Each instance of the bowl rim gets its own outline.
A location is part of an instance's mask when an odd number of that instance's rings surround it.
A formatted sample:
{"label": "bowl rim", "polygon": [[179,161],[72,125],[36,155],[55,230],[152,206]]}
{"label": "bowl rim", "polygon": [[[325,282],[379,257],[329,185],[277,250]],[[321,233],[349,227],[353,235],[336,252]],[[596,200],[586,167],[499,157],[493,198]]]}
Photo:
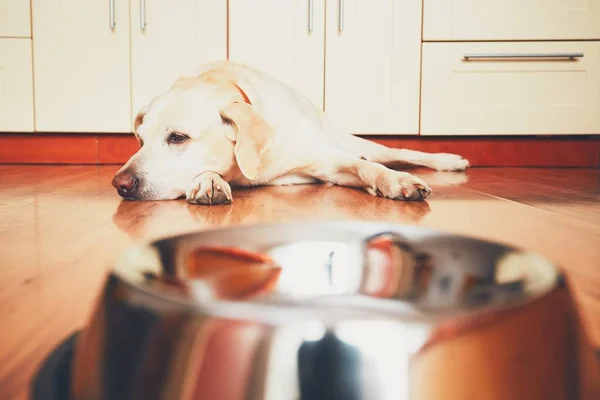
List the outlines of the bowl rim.
{"label": "bowl rim", "polygon": [[[324,226],[339,228],[350,228],[350,232],[356,233],[362,228],[373,228],[377,231],[411,232],[422,238],[448,238],[500,248],[508,252],[531,255],[536,257],[547,265],[550,276],[544,288],[533,294],[497,304],[465,310],[455,310],[439,312],[420,310],[412,316],[411,322],[430,325],[438,325],[450,320],[454,321],[479,319],[488,315],[499,315],[506,311],[515,310],[545,297],[564,284],[565,276],[559,265],[540,253],[528,250],[522,247],[475,236],[450,232],[446,230],[408,224],[365,220],[319,219],[321,220],[281,221],[234,224],[179,233],[149,240],[140,240],[119,255],[109,272],[110,276],[139,294],[147,301],[168,304],[200,315],[243,320],[250,319],[269,324],[290,324],[290,318],[261,318],[261,312],[293,306],[291,303],[270,304],[261,302],[217,299],[208,303],[193,302],[181,296],[170,296],[140,282],[141,272],[127,260],[140,251],[157,251],[156,246],[172,243],[180,243],[184,241],[200,241],[203,236],[236,231],[241,234],[257,230],[282,228],[293,229],[298,227],[313,228]],[[352,314],[354,320],[388,320],[393,319],[394,312],[372,314],[372,311],[361,313],[355,310]],[[308,315],[319,307],[303,302],[302,309],[295,310],[294,318],[304,315],[302,321],[311,320],[324,321]],[[380,305],[398,303],[406,304],[406,301],[394,299],[377,299]],[[327,324],[349,319],[342,316],[325,322]],[[409,315],[403,314],[398,320],[407,322]],[[132,270],[137,270],[138,277],[132,277]]]}

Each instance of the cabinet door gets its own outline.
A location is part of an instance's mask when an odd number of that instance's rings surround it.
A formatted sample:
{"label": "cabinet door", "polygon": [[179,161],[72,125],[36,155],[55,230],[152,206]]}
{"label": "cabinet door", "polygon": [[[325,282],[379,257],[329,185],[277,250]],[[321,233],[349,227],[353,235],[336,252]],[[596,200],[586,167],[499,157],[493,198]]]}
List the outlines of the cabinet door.
{"label": "cabinet door", "polygon": [[297,89],[310,99],[314,105],[322,109],[323,105],[324,55],[324,22],[325,0],[229,0],[229,59],[241,62],[265,72]]}
{"label": "cabinet door", "polygon": [[600,0],[480,0],[424,0],[424,16],[423,37],[425,41],[456,40],[554,40],[600,39]]}
{"label": "cabinet door", "polygon": [[31,52],[31,39],[17,38],[0,39],[0,131],[11,132],[30,132],[34,131],[33,106],[32,61]]}
{"label": "cabinet door", "polygon": [[421,2],[417,0],[402,1],[392,0],[329,0],[327,6],[325,111],[345,130],[357,134],[418,134],[421,31]]}
{"label": "cabinet door", "polygon": [[134,115],[155,96],[169,87],[180,75],[196,68],[199,64],[227,59],[227,0],[177,0],[177,5],[161,0],[131,0],[131,45],[132,81],[132,115]]}
{"label": "cabinet door", "polygon": [[31,37],[31,31],[30,0],[0,0],[0,37]]}
{"label": "cabinet door", "polygon": [[423,74],[422,78],[421,135],[475,135],[596,134],[600,132],[600,42],[586,41],[571,42],[488,42],[424,43],[423,48]]}
{"label": "cabinet door", "polygon": [[[129,132],[131,116],[130,107],[129,2],[125,0],[33,0],[32,5],[34,45],[35,118],[37,131],[86,132]],[[114,17],[114,25],[111,29],[111,16]]]}

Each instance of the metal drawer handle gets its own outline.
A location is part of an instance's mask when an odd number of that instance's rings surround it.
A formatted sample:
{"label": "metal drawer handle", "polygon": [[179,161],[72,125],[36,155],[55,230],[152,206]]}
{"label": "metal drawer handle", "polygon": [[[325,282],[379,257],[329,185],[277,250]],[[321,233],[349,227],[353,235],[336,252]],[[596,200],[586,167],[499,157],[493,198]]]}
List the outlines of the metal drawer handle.
{"label": "metal drawer handle", "polygon": [[313,24],[314,4],[314,0],[308,0],[309,16],[308,27],[308,31],[311,32],[313,31]]}
{"label": "metal drawer handle", "polygon": [[115,13],[114,0],[109,0],[109,25],[111,30],[114,29],[115,25],[116,25],[115,18]]}
{"label": "metal drawer handle", "polygon": [[140,0],[140,28],[141,30],[145,30],[146,26],[146,1],[144,0]]}
{"label": "metal drawer handle", "polygon": [[463,57],[465,60],[474,59],[498,59],[515,58],[519,59],[530,58],[549,58],[553,59],[560,58],[567,58],[572,60],[578,58],[584,57],[584,53],[491,53],[487,54],[483,53],[479,53],[475,54],[464,54]]}

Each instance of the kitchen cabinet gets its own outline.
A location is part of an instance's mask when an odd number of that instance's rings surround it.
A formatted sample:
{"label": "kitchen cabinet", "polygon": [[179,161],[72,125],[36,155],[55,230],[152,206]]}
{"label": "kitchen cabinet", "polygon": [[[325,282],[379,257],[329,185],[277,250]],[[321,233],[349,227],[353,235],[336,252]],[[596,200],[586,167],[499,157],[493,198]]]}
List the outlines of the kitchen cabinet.
{"label": "kitchen cabinet", "polygon": [[31,25],[30,0],[0,0],[0,38],[31,38]]}
{"label": "kitchen cabinet", "polygon": [[586,41],[562,42],[518,42],[424,43],[423,48],[421,135],[528,135],[595,134],[600,133],[600,42]]}
{"label": "kitchen cabinet", "polygon": [[325,12],[325,0],[229,0],[229,59],[247,64],[268,74],[300,91],[318,108],[323,108],[324,63],[325,50],[324,45],[325,26],[324,22]]}
{"label": "kitchen cabinet", "polygon": [[554,0],[550,1],[496,0],[424,0],[423,37],[424,41],[489,40],[577,40],[600,39],[600,0]]}
{"label": "kitchen cabinet", "polygon": [[177,0],[176,7],[170,2],[155,0],[131,1],[131,66],[132,108],[131,113],[134,117],[141,107],[145,106],[158,94],[167,89],[177,78],[205,62],[225,59],[227,55],[227,2],[212,0]]}
{"label": "kitchen cabinet", "polygon": [[361,0],[328,0],[327,6],[325,97],[325,109],[344,130],[358,134],[419,134],[419,99],[421,32],[421,2],[414,0],[400,2],[392,0],[369,1]]}
{"label": "kitchen cabinet", "polygon": [[[392,0],[180,0],[176,8],[158,0],[34,0],[30,1],[4,0],[0,3],[0,40],[3,44],[0,77],[3,83],[0,99],[4,105],[0,130],[99,133],[124,133],[132,131],[134,115],[180,76],[204,63],[228,58],[252,66],[299,90],[317,107],[325,110],[342,130],[359,135],[553,135],[600,133],[600,88],[600,0],[542,2],[453,0],[396,1]],[[464,54],[486,54],[492,58],[465,59]],[[24,40],[18,45],[7,45],[8,40]],[[517,55],[519,59],[500,57],[508,54]],[[28,55],[25,42],[33,46]],[[561,57],[572,53],[578,57]]]}
{"label": "kitchen cabinet", "polygon": [[131,120],[129,10],[129,2],[121,0],[32,0],[32,7],[36,130],[51,132],[130,132]]}
{"label": "kitchen cabinet", "polygon": [[32,56],[31,49],[31,39],[21,38],[0,38],[0,132],[32,132],[34,129],[33,106]]}

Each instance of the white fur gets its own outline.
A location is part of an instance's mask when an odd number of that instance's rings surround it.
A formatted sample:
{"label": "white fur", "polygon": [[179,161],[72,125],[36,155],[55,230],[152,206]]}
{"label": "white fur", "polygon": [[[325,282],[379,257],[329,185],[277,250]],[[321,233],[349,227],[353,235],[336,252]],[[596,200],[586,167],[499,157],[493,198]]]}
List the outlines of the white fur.
{"label": "white fur", "polygon": [[[388,169],[385,165],[401,163],[423,166],[439,170],[462,171],[469,166],[468,161],[457,155],[449,154],[432,154],[402,149],[392,149],[338,130],[329,117],[295,89],[259,71],[238,63],[226,61],[204,65],[176,81],[172,87],[158,96],[140,112],[143,121],[138,127],[136,134],[144,145],[118,172],[135,174],[140,179],[140,189],[135,197],[141,200],[172,199],[185,196],[190,200],[190,186],[197,187],[199,175],[208,171],[217,174],[232,186],[300,184],[321,181],[342,185],[362,188],[370,193],[394,199],[420,200],[428,196],[431,190],[418,178],[405,172]],[[250,100],[252,117],[270,127],[268,139],[261,138],[266,145],[256,151],[262,157],[257,176],[251,176],[242,166],[241,154],[236,153],[238,141],[260,136],[262,132],[254,132],[251,124],[248,129],[238,123],[233,125],[224,124],[220,114],[233,104],[242,102],[243,94]],[[173,145],[165,142],[170,131],[182,132],[192,139],[181,145]]]}

